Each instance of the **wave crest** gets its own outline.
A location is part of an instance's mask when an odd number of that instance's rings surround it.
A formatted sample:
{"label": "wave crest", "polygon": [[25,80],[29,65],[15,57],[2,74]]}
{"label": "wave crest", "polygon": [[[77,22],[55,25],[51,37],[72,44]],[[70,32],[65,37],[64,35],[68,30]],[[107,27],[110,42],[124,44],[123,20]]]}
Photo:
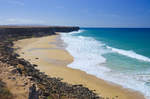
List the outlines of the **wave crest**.
{"label": "wave crest", "polygon": [[125,50],[114,48],[107,46],[105,46],[109,49],[111,49],[111,51],[125,56],[136,59],[148,62],[150,62],[150,58],[144,56],[136,53],[133,51],[127,50],[129,51]]}
{"label": "wave crest", "polygon": [[76,34],[84,32],[86,30],[79,30],[77,31],[69,32],[69,34]]}

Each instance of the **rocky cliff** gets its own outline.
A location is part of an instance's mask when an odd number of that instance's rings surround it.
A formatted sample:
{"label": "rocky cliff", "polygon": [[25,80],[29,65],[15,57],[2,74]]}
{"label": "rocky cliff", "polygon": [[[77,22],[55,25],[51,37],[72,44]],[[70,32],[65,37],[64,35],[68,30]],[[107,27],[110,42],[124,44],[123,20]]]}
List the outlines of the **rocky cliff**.
{"label": "rocky cliff", "polygon": [[[1,26],[0,29],[0,90],[0,99],[99,99],[101,98],[95,93],[82,85],[73,85],[60,81],[62,80],[61,78],[57,78],[51,77],[42,72],[36,68],[37,66],[36,64],[32,64],[26,60],[22,58],[19,58],[19,55],[14,51],[17,50],[13,48],[13,42],[18,40],[35,37],[40,37],[55,34],[55,32],[69,32],[79,30],[79,28],[77,27],[37,27],[25,26],[27,27],[15,26],[11,27],[7,26]],[[3,83],[7,85],[12,85],[10,89],[9,86],[4,86]],[[20,91],[20,89],[22,89],[25,91]],[[3,98],[1,98],[1,96],[6,96]],[[11,89],[15,89],[15,92],[14,90],[13,90]],[[17,92],[16,89],[18,90]]]}
{"label": "rocky cliff", "polygon": [[77,31],[79,30],[79,27],[74,27],[60,26],[0,26],[0,32],[1,34],[6,33],[4,34],[14,33],[15,34],[20,33],[26,35],[28,35],[32,33],[42,33],[46,34],[44,33],[50,34],[51,33],[52,34],[56,32],[62,32],[60,33],[66,32],[64,33],[68,32]]}

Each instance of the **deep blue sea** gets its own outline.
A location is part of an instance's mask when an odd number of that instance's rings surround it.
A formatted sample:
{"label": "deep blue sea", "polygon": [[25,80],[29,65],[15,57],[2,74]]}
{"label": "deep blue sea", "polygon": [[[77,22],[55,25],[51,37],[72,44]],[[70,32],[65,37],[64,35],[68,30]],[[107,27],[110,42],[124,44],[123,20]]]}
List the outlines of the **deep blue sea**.
{"label": "deep blue sea", "polygon": [[68,34],[61,34],[61,37],[67,45],[66,49],[67,49],[74,58],[74,62],[73,62],[67,66],[72,68],[79,69],[104,80],[118,84],[124,87],[125,88],[129,88],[134,90],[139,91],[144,94],[147,99],[150,99],[150,28],[96,28],[81,28],[80,31],[76,32],[72,32]]}

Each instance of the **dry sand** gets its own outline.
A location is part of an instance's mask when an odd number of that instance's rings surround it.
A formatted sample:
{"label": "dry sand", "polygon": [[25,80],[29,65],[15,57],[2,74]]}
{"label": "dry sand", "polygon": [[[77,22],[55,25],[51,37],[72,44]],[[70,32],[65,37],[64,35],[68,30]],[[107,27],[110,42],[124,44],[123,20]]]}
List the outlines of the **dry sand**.
{"label": "dry sand", "polygon": [[[16,70],[14,67],[4,63],[0,62],[0,78],[2,81],[3,82],[6,84],[6,88],[10,91],[13,96],[13,98],[11,99],[28,99],[29,93],[29,88],[32,84],[33,82],[30,81],[29,77],[21,76],[19,74],[11,72],[14,70]],[[6,91],[5,96],[6,94],[8,95]],[[2,99],[1,96],[0,99]]]}
{"label": "dry sand", "polygon": [[59,35],[52,35],[54,36],[50,36],[38,38],[32,38],[28,39],[20,40],[16,42],[14,47],[18,47],[20,48],[17,52],[22,56],[20,57],[24,58],[34,64],[37,64],[38,66],[37,68],[42,72],[44,72],[52,77],[59,77],[63,78],[63,81],[72,84],[82,84],[92,90],[96,90],[94,91],[101,96],[110,98],[111,99],[144,99],[144,96],[138,92],[133,91],[128,89],[124,89],[120,86],[113,84],[97,78],[95,76],[89,75],[82,71],[66,67],[68,66],[66,65],[70,63],[73,61],[73,57],[63,48],[61,47],[63,43],[60,39]]}

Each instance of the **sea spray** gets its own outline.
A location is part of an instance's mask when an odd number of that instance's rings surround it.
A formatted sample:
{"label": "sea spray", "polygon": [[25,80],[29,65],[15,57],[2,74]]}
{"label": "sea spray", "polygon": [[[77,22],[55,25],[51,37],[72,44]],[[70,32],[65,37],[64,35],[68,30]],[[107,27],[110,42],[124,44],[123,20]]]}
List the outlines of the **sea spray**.
{"label": "sea spray", "polygon": [[[130,73],[126,72],[118,71],[109,67],[107,63],[107,59],[108,59],[105,55],[113,53],[115,53],[119,55],[123,55],[125,57],[129,57],[128,60],[137,59],[137,61],[149,62],[150,59],[148,57],[135,53],[137,52],[127,50],[119,49],[109,46],[103,42],[94,38],[95,37],[85,36],[84,37],[85,33],[89,30],[81,30],[81,31],[68,34],[61,34],[61,38],[67,45],[66,49],[67,49],[74,58],[74,61],[70,64],[67,66],[69,67],[82,70],[101,79],[107,80],[107,81],[118,84],[124,87],[125,88],[129,88],[140,92],[144,94],[146,97],[148,99],[150,98],[150,86],[148,86],[148,82],[150,79],[149,75],[144,75],[142,75],[144,71],[139,72],[132,72]],[[147,74],[148,74],[150,69],[148,71],[147,69]]]}

